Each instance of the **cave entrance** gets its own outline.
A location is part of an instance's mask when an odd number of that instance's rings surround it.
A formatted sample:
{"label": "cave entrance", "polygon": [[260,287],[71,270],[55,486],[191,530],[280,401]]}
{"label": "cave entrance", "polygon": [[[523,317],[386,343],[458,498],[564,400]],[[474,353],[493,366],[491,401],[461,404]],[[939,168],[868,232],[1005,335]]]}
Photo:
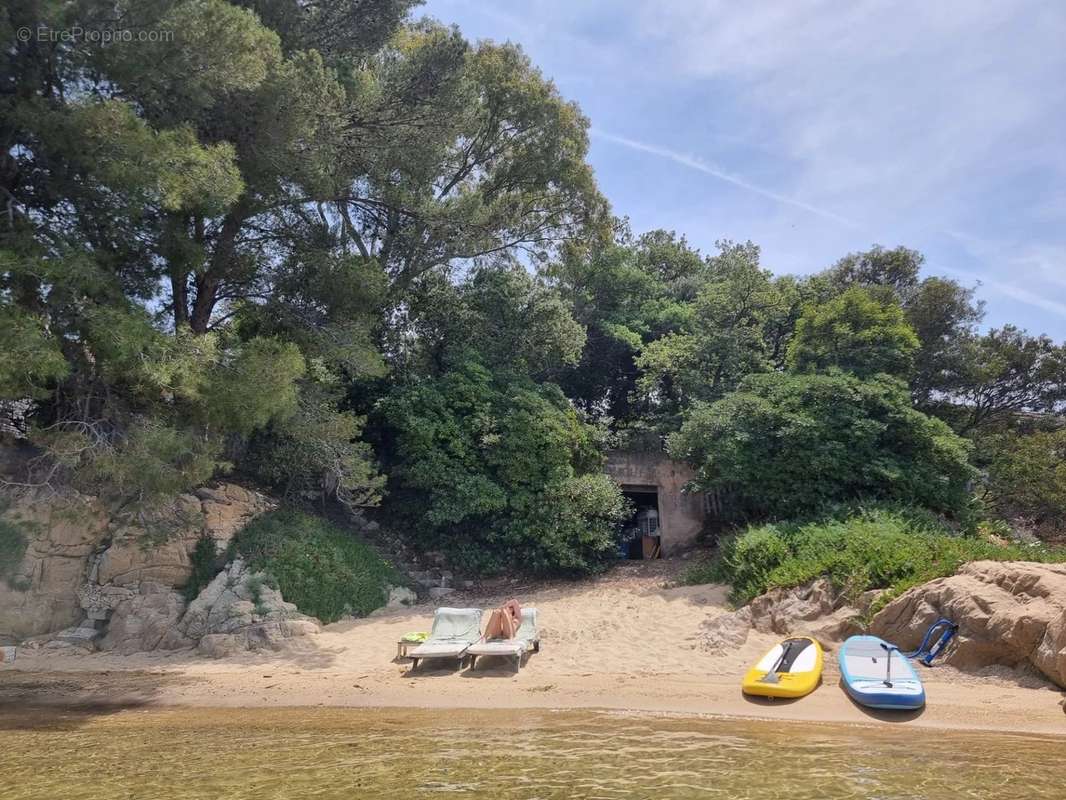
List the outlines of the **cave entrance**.
{"label": "cave entrance", "polygon": [[621,557],[633,560],[661,558],[660,517],[658,487],[653,485],[622,485],[622,494],[633,503],[634,511],[623,527],[624,532],[621,550]]}

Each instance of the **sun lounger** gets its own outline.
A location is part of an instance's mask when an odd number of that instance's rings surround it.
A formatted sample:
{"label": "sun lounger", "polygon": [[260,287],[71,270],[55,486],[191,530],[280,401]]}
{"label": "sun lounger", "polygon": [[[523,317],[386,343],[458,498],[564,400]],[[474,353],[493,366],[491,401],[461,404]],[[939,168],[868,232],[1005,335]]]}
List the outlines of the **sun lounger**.
{"label": "sun lounger", "polygon": [[444,607],[436,610],[430,636],[424,643],[413,649],[408,651],[408,656],[413,659],[413,667],[417,667],[422,660],[431,659],[463,659],[469,646],[477,642],[480,636],[481,609],[469,608],[452,608]]}
{"label": "sun lounger", "polygon": [[539,652],[540,645],[537,621],[537,608],[522,608],[522,621],[514,639],[495,639],[479,642],[471,646],[465,653],[473,659],[472,666],[476,666],[477,656],[499,656],[513,658],[516,669],[520,668],[522,657],[528,652]]}

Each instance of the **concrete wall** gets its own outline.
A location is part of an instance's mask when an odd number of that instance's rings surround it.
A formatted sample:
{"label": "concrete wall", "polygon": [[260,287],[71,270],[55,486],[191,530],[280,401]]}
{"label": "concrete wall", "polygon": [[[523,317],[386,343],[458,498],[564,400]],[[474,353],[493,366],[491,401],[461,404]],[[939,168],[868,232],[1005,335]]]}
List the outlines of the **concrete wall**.
{"label": "concrete wall", "polygon": [[686,464],[669,459],[664,453],[652,451],[613,451],[608,454],[606,473],[625,490],[630,487],[639,489],[652,486],[657,488],[658,496],[660,533],[663,556],[672,555],[692,543],[702,529],[704,522],[703,494],[682,492],[683,488],[694,476],[693,470]]}

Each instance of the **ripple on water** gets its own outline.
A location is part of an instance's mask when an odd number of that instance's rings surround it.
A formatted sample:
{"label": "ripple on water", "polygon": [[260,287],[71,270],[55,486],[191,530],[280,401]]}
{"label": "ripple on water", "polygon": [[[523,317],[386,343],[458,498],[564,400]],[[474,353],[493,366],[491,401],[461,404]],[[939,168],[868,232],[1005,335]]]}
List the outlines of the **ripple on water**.
{"label": "ripple on water", "polygon": [[0,796],[3,800],[115,798],[169,798],[191,800],[225,797],[234,800],[445,798],[548,800],[579,798],[681,800],[689,798],[773,799],[902,798],[1062,799],[1066,778],[1066,740],[1048,738],[758,722],[581,712],[292,709],[282,710],[201,710],[185,709],[0,719]]}

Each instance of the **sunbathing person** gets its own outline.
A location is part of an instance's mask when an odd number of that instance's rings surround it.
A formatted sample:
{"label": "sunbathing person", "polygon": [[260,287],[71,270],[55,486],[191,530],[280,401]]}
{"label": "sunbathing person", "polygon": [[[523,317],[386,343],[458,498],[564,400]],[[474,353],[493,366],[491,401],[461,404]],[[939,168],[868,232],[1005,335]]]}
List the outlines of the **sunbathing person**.
{"label": "sunbathing person", "polygon": [[517,600],[511,599],[502,606],[492,611],[484,631],[483,639],[487,641],[495,639],[514,639],[522,620],[521,606]]}

